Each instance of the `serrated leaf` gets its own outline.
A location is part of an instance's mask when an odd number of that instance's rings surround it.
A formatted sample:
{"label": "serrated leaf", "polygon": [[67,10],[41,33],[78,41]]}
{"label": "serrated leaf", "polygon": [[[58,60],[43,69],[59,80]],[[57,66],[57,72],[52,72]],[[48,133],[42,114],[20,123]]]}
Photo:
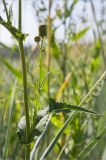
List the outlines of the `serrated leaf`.
{"label": "serrated leaf", "polygon": [[[47,148],[44,152],[40,159],[41,160],[46,159],[47,155],[51,152],[58,140],[62,134],[63,132],[70,122],[72,122],[73,118],[77,115],[77,112],[73,111],[62,127],[58,132],[57,134],[53,139]],[[83,103],[84,105],[84,103],[96,88],[101,80],[102,79],[106,76],[106,70],[101,76],[90,90],[88,93],[83,99],[80,103],[79,105],[80,107]],[[105,132],[105,128],[102,128],[104,129],[100,132],[99,136],[100,134]]]}
{"label": "serrated leaf", "polygon": [[73,104],[61,103],[57,102],[53,99],[49,99],[49,107],[50,105],[49,111],[52,112],[53,111],[57,113],[60,112],[71,112],[72,110],[80,112],[85,112],[98,115],[99,114],[93,111],[88,110],[79,106],[71,105]]}

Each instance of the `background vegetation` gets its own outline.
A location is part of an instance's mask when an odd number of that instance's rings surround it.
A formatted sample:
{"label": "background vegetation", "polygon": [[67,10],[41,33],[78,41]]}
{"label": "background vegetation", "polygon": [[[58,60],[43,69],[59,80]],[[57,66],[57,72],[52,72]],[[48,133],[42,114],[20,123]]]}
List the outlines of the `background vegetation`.
{"label": "background vegetation", "polygon": [[[30,144],[31,154],[30,159],[43,160],[45,156],[47,160],[51,159],[64,160],[95,160],[100,159],[105,160],[106,158],[106,101],[105,97],[106,87],[105,79],[106,75],[105,71],[106,67],[105,38],[106,40],[106,25],[105,14],[106,4],[105,0],[101,0],[100,20],[99,21],[96,12],[95,1],[91,0],[85,1],[83,3],[82,15],[78,17],[78,22],[83,26],[82,29],[77,30],[77,24],[73,13],[77,6],[80,0],[62,0],[60,7],[56,0],[47,0],[49,1],[40,0],[36,1],[32,0],[32,3],[38,23],[47,25],[47,34],[41,35],[41,40],[38,44],[38,39],[34,38],[39,35],[33,35],[34,49],[30,45],[24,46],[26,65],[22,68],[27,69],[22,71],[21,61],[23,49],[21,44],[27,39],[26,34],[20,34],[25,31],[22,30],[21,17],[22,19],[21,6],[21,0],[19,0],[18,10],[19,14],[17,18],[18,26],[14,26],[18,29],[14,30],[12,23],[12,12],[14,1],[9,5],[2,0],[2,4],[4,4],[4,11],[6,14],[6,18],[1,19],[3,13],[0,14],[0,24],[7,28],[11,32],[14,43],[12,46],[8,46],[0,41],[0,119],[0,159],[10,159],[14,160],[25,159],[25,151],[27,140],[23,140],[17,136],[16,132],[19,128],[19,123],[21,118],[25,113],[24,105],[25,101],[24,97],[25,91],[23,87],[23,79],[22,75],[26,73],[27,77],[28,103],[29,106],[30,126],[32,121],[36,119],[38,111],[45,108],[49,105],[50,108],[53,104],[53,111],[56,110],[52,114],[51,120],[46,119],[47,124],[43,118],[44,123],[41,125],[40,135]],[[98,113],[102,115],[100,116],[95,115],[84,112],[74,111],[70,112],[69,107],[72,107],[72,105],[79,106]],[[87,17],[86,7],[89,2],[95,26],[92,26]],[[47,101],[51,98],[55,99],[52,104]],[[63,34],[63,38],[59,39],[58,34]],[[35,30],[41,33],[39,28],[35,26]],[[62,112],[58,112],[58,107],[62,107]],[[63,106],[57,106],[60,101]],[[22,128],[24,126],[24,122],[21,125]],[[21,144],[19,140],[22,140],[21,142],[26,144]],[[45,134],[41,134],[44,132],[45,130]],[[38,133],[36,132],[34,136]]]}

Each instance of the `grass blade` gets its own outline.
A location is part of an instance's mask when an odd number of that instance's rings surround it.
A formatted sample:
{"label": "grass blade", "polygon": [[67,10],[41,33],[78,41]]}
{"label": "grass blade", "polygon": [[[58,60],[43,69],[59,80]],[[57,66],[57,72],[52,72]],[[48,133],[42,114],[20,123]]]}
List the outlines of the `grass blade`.
{"label": "grass blade", "polygon": [[46,151],[45,151],[40,159],[40,160],[44,160],[52,149],[53,149],[54,146],[60,137],[64,130],[67,126],[74,115],[74,112],[72,112],[71,115],[67,120],[63,126],[59,131],[52,141],[47,148]]}
{"label": "grass blade", "polygon": [[58,160],[62,160],[60,159],[64,151],[64,149],[65,149],[67,144],[65,142],[65,144],[62,148],[60,153],[57,159]]}
{"label": "grass blade", "polygon": [[3,156],[3,160],[4,160],[8,159],[5,157],[7,157],[8,147],[10,135],[10,131],[11,127],[12,116],[14,104],[15,95],[16,85],[16,80],[15,83],[13,87],[11,98],[10,105],[9,116],[7,130],[6,137],[4,149]]}
{"label": "grass blade", "polygon": [[36,142],[32,151],[31,152],[30,156],[30,160],[34,160],[34,157],[37,150],[39,144],[44,135],[46,131],[51,118],[52,114],[49,116],[49,118],[46,124],[45,128],[42,133],[38,138]]}
{"label": "grass blade", "polygon": [[98,144],[101,139],[106,133],[106,127],[104,127],[95,137],[91,138],[91,140],[89,142],[79,154],[78,153],[77,159],[80,160],[81,160],[87,156],[94,147]]}

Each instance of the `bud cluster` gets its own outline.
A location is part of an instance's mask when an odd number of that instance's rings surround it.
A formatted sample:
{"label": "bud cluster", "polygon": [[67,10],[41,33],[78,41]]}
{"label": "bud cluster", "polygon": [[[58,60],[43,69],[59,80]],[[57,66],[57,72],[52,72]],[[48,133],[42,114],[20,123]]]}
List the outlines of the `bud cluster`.
{"label": "bud cluster", "polygon": [[42,40],[46,35],[47,37],[47,26],[45,25],[40,25],[39,28],[39,36],[36,36],[34,39],[35,42],[39,43],[42,37]]}

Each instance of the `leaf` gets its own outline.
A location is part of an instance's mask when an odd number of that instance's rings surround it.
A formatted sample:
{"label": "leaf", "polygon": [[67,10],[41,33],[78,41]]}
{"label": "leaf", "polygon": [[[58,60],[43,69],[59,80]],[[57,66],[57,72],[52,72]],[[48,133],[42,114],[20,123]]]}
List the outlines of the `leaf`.
{"label": "leaf", "polygon": [[[73,0],[73,1],[69,9],[67,8],[64,10],[66,11],[65,15],[66,19],[67,17],[71,16],[72,13],[76,4],[77,4],[78,0]],[[66,3],[67,5],[67,2]]]}
{"label": "leaf", "polygon": [[63,103],[59,103],[57,102],[53,99],[49,99],[49,106],[50,106],[49,110],[50,112],[53,111],[57,113],[60,112],[71,112],[72,110],[81,112],[85,112],[93,114],[99,115],[99,114],[93,111],[88,110],[79,106],[76,106],[71,104]]}
{"label": "leaf", "polygon": [[45,128],[42,132],[40,136],[38,137],[34,146],[31,152],[30,156],[30,160],[34,160],[35,154],[38,148],[39,144],[45,133],[47,129],[49,123],[52,116],[52,114],[50,114],[45,126]]}
{"label": "leaf", "polygon": [[85,28],[79,32],[77,33],[72,37],[71,38],[72,41],[76,41],[83,37],[90,28],[91,27],[87,27]]}
{"label": "leaf", "polygon": [[[47,156],[52,150],[60,137],[65,129],[68,125],[68,124],[72,122],[72,121],[78,113],[78,112],[73,111],[67,120],[62,127],[58,132],[57,134],[51,142],[47,148],[44,152],[41,158],[40,159],[40,160],[44,160]],[[83,105],[88,98],[92,93],[94,90],[95,92],[95,90],[98,86],[100,82],[106,75],[106,71],[105,70],[101,76],[90,90],[83,99],[80,103],[79,106]],[[103,133],[105,129],[103,129],[102,131]]]}
{"label": "leaf", "polygon": [[[33,117],[34,116],[32,119],[32,115],[30,115],[31,130],[30,137],[30,142],[31,142],[35,139],[39,137],[37,136],[40,136],[45,129],[46,125],[47,125],[50,114],[49,113],[49,109],[48,107],[42,110],[39,110],[36,116],[34,113]],[[18,128],[16,132],[18,136],[19,140],[21,144],[26,144],[26,123],[25,116],[21,117],[21,118],[18,124]],[[33,123],[32,120],[33,119],[34,119]]]}
{"label": "leaf", "polygon": [[71,115],[67,120],[63,126],[58,132],[57,134],[53,139],[49,145],[44,152],[40,159],[40,160],[44,160],[53,148],[57,142],[63,132],[67,126],[74,114],[73,112]]}
{"label": "leaf", "polygon": [[22,76],[20,72],[18,72],[20,71],[16,69],[16,68],[3,58],[1,57],[0,57],[3,64],[17,77],[17,79],[22,80]]}
{"label": "leaf", "polygon": [[0,24],[4,26],[15,38],[18,42],[19,41],[21,37],[22,40],[26,40],[25,39],[28,35],[29,34],[24,34],[19,31],[18,29],[11,25],[13,24],[9,23],[2,19],[1,15],[0,17]]}
{"label": "leaf", "polygon": [[49,117],[49,114],[47,114],[42,118],[41,118],[37,125],[36,124],[35,130],[38,130],[40,134],[41,134],[43,130],[44,130]]}
{"label": "leaf", "polygon": [[25,133],[26,127],[26,123],[25,116],[21,117],[21,118],[18,124],[18,128],[16,132],[17,135],[21,144],[25,144],[26,142],[26,137],[25,139],[26,135],[26,131]]}
{"label": "leaf", "polygon": [[49,113],[49,107],[45,107],[45,108],[38,111],[37,115],[39,118],[43,118],[45,115]]}

